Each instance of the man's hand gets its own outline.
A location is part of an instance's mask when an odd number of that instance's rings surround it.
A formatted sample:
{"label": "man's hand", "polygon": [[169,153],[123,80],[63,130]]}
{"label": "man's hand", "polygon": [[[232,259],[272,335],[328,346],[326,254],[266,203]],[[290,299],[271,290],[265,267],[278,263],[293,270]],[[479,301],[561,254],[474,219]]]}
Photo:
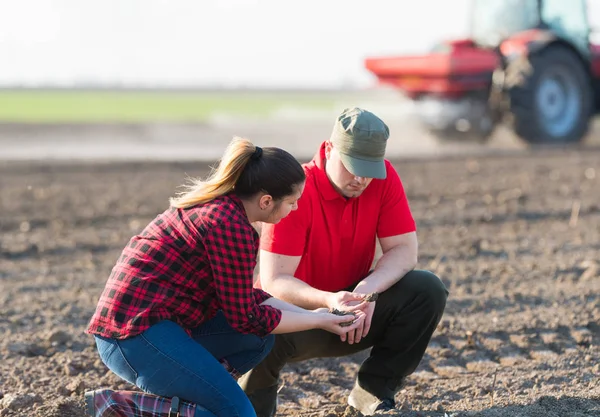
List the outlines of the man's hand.
{"label": "man's hand", "polygon": [[375,301],[368,301],[373,298],[371,294],[367,294],[343,291],[340,291],[335,293],[331,293],[328,302],[328,308],[348,311],[361,312],[364,316],[364,320],[355,329],[340,336],[342,342],[347,342],[350,344],[359,343],[362,338],[366,337],[370,330],[373,315],[375,308]]}
{"label": "man's hand", "polygon": [[357,337],[356,344],[361,340],[359,339],[366,337],[370,330],[373,316],[375,309],[375,304],[374,300],[373,302],[367,302],[366,306],[362,310],[365,314],[365,319],[363,323],[363,330],[361,335],[357,330],[355,340]]}
{"label": "man's hand", "polygon": [[336,309],[344,311],[354,311],[361,310],[368,303],[364,300],[365,294],[356,293],[345,291],[339,291],[334,293],[330,293],[327,302],[327,307],[330,309]]}
{"label": "man's hand", "polygon": [[322,319],[320,326],[322,329],[336,334],[342,337],[349,333],[354,332],[356,328],[363,325],[365,316],[363,312],[353,313],[347,313],[337,310],[332,310],[327,312],[321,312],[317,313]]}
{"label": "man's hand", "polygon": [[369,302],[365,300],[367,298],[367,294],[360,294],[361,298],[360,301],[351,302],[348,306],[350,310],[354,311],[358,310],[365,314],[365,320],[354,330],[349,332],[341,337],[342,342],[347,340],[349,344],[359,343],[362,338],[366,337],[370,329],[374,311],[375,311],[375,301]]}

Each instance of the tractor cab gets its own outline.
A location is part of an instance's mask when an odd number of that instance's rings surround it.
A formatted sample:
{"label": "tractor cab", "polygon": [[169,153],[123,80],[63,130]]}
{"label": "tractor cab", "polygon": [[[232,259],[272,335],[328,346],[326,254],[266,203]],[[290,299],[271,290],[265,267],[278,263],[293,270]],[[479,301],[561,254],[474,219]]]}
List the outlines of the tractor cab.
{"label": "tractor cab", "polygon": [[471,39],[481,48],[496,48],[504,41],[514,36],[532,29],[548,31],[572,45],[583,57],[588,57],[590,52],[589,44],[590,28],[587,13],[586,0],[472,0],[471,19]]}

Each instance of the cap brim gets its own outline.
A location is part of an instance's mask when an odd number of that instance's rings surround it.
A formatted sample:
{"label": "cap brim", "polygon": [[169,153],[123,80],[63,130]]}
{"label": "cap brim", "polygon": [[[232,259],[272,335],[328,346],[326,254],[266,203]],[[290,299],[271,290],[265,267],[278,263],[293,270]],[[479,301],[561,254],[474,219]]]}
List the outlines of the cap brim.
{"label": "cap brim", "polygon": [[340,153],[342,162],[348,171],[353,174],[360,177],[380,179],[385,179],[387,175],[384,161],[370,161],[353,157]]}

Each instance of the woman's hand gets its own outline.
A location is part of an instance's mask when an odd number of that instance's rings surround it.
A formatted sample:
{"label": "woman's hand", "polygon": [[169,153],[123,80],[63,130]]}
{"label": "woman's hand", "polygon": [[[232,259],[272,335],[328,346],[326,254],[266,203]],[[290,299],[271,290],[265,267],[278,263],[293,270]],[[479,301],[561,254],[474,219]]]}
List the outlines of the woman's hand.
{"label": "woman's hand", "polygon": [[340,315],[331,313],[326,309],[319,309],[314,310],[319,316],[320,321],[319,326],[322,329],[338,335],[343,338],[350,332],[353,332],[364,323],[365,315],[362,311],[354,312],[352,314]]}

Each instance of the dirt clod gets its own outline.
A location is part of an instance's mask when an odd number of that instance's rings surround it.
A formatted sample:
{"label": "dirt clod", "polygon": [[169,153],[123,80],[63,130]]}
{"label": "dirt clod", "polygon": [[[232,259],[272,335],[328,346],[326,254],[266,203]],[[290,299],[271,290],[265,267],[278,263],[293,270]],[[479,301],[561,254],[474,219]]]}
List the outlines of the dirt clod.
{"label": "dirt clod", "polygon": [[[350,311],[344,311],[334,308],[329,310],[330,313],[335,315],[344,316],[349,315],[355,317],[356,315],[354,312]],[[348,327],[354,323],[354,320],[351,320],[351,321],[340,323],[340,326],[344,327]]]}

